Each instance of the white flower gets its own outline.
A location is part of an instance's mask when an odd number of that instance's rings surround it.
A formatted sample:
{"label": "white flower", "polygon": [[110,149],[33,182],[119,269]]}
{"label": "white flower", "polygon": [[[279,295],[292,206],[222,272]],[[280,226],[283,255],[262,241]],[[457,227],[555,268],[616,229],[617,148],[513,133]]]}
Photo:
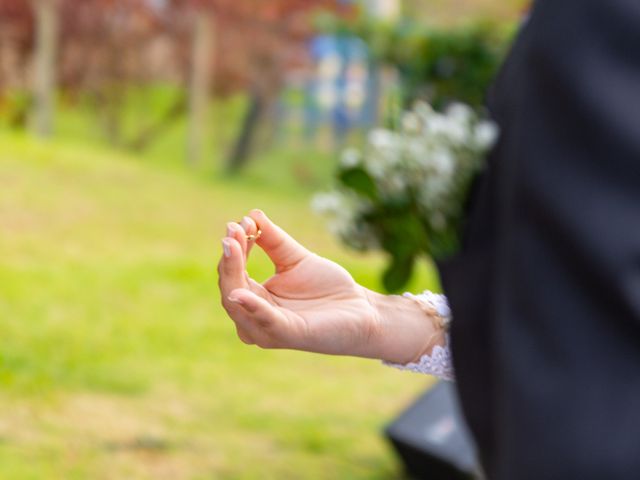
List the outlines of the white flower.
{"label": "white flower", "polygon": [[446,136],[448,131],[448,123],[443,115],[435,114],[426,119],[424,126],[424,134],[428,136]]}
{"label": "white flower", "polygon": [[475,118],[475,114],[472,108],[465,104],[458,102],[454,102],[448,106],[446,111],[446,115],[452,120],[456,122],[464,124],[468,124]]}
{"label": "white flower", "polygon": [[410,133],[416,133],[419,131],[421,123],[418,115],[412,112],[406,112],[402,117],[402,128],[405,132]]}
{"label": "white flower", "polygon": [[361,158],[361,154],[357,149],[353,148],[348,148],[343,151],[341,158],[341,165],[345,168],[352,168],[357,166],[360,162]]}
{"label": "white flower", "polygon": [[455,166],[455,158],[451,151],[447,149],[439,149],[430,154],[431,164],[438,174],[446,176],[450,176],[454,172]]}
{"label": "white flower", "polygon": [[434,114],[425,121],[424,130],[423,134],[429,137],[435,137],[432,141],[447,141],[456,144],[465,144],[468,134],[468,130],[466,124],[459,122],[444,115],[438,114]]}
{"label": "white flower", "polygon": [[499,134],[499,127],[492,121],[485,120],[478,123],[475,128],[474,135],[474,146],[482,151],[487,151],[493,146],[497,139]]}
{"label": "white flower", "polygon": [[419,101],[414,106],[413,111],[424,120],[432,116],[435,112],[429,104],[425,102]]}
{"label": "white flower", "polygon": [[311,207],[313,211],[319,214],[331,214],[339,211],[343,203],[340,193],[333,191],[335,192],[318,193],[312,198]]}
{"label": "white flower", "polygon": [[386,171],[384,163],[380,161],[375,161],[371,160],[365,165],[367,173],[372,177],[376,179],[381,179],[385,177]]}
{"label": "white flower", "polygon": [[466,122],[462,122],[455,118],[445,117],[446,136],[451,143],[458,145],[464,145],[468,143],[469,130]]}
{"label": "white flower", "polygon": [[350,193],[339,190],[317,194],[313,197],[311,207],[313,211],[326,217],[329,230],[335,235],[341,237],[344,241],[357,248],[362,249],[376,248],[378,244],[374,232],[371,231],[371,227],[365,224],[360,220],[363,212],[371,207],[369,201]]}
{"label": "white flower", "polygon": [[424,181],[418,193],[418,200],[423,210],[432,214],[441,209],[447,194],[451,189],[451,179],[443,176],[435,175],[429,175]]}
{"label": "white flower", "polygon": [[368,138],[369,144],[375,148],[381,149],[390,148],[394,147],[395,143],[395,134],[388,130],[380,128],[372,130],[369,134]]}
{"label": "white flower", "polygon": [[[396,131],[380,128],[372,130],[368,135],[366,149],[359,151],[352,148],[343,151],[340,164],[345,168],[362,167],[370,176],[383,200],[406,200],[409,209],[418,208],[422,221],[427,222],[436,234],[450,235],[459,215],[468,179],[482,166],[484,154],[495,142],[499,133],[497,126],[493,122],[481,120],[471,107],[460,103],[451,104],[444,113],[435,112],[427,103],[416,103],[412,110],[403,115],[400,129]],[[312,208],[327,218],[330,230],[348,244],[360,249],[379,248],[379,225],[366,213],[377,207],[376,202],[343,186],[331,192],[317,195],[313,199]]]}

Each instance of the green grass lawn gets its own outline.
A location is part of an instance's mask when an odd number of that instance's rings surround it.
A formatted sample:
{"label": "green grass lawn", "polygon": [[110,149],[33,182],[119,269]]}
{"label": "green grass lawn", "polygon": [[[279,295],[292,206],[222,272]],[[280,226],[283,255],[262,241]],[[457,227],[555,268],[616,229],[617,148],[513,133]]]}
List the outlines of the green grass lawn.
{"label": "green grass lawn", "polygon": [[[264,351],[241,344],[219,305],[215,268],[226,221],[240,218],[249,208],[260,207],[314,251],[344,264],[360,282],[375,288],[383,259],[346,252],[326,234],[321,221],[308,212],[309,188],[276,188],[268,181],[260,182],[260,167],[246,180],[213,179],[187,174],[175,168],[156,169],[143,160],[100,148],[63,142],[39,143],[19,135],[0,134],[0,261],[0,479],[390,479],[399,477],[399,467],[379,430],[430,382],[427,377],[391,370],[374,361],[282,351]],[[251,275],[264,280],[272,268],[258,251],[250,264]],[[412,288],[434,286],[432,273],[424,267]]]}

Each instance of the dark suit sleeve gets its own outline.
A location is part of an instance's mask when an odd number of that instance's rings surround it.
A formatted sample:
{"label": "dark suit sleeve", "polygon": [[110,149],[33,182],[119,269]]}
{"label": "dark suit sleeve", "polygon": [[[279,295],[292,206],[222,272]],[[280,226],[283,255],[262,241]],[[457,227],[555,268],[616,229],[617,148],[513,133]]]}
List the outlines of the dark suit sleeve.
{"label": "dark suit sleeve", "polygon": [[492,341],[495,389],[493,447],[494,477],[502,480],[523,479],[640,479],[640,2],[636,0],[539,0],[509,71],[502,80],[506,93],[497,106],[503,134],[496,215],[495,287],[493,294]]}

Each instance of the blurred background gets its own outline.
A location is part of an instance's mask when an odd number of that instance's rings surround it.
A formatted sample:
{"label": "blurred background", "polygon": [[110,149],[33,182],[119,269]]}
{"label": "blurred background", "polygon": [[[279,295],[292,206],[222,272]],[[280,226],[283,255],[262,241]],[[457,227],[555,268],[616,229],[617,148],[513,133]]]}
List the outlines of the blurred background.
{"label": "blurred background", "polygon": [[[381,428],[431,381],[426,377],[393,371],[373,361],[327,357],[287,351],[264,351],[241,344],[219,305],[215,270],[226,221],[238,220],[251,208],[261,208],[309,248],[344,265],[364,285],[378,290],[382,256],[351,253],[332,238],[308,206],[313,193],[330,185],[341,149],[360,144],[370,127],[395,124],[401,110],[419,98],[440,106],[455,98],[478,106],[525,11],[526,0],[0,0],[0,479],[389,479],[402,477],[402,469],[380,434]],[[426,262],[412,279],[412,290],[439,288],[433,269]],[[271,274],[271,264],[257,251],[248,270],[261,281]]]}

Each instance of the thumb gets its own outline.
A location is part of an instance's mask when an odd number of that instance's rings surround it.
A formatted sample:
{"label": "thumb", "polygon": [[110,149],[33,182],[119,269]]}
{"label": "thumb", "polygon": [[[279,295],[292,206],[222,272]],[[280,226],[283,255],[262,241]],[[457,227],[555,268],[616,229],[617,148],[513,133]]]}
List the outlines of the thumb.
{"label": "thumb", "polygon": [[261,247],[274,263],[277,272],[285,271],[294,266],[311,253],[282,229],[276,225],[268,218],[264,212],[258,209],[250,211],[250,217],[254,220],[261,231],[261,235],[255,242]]}

